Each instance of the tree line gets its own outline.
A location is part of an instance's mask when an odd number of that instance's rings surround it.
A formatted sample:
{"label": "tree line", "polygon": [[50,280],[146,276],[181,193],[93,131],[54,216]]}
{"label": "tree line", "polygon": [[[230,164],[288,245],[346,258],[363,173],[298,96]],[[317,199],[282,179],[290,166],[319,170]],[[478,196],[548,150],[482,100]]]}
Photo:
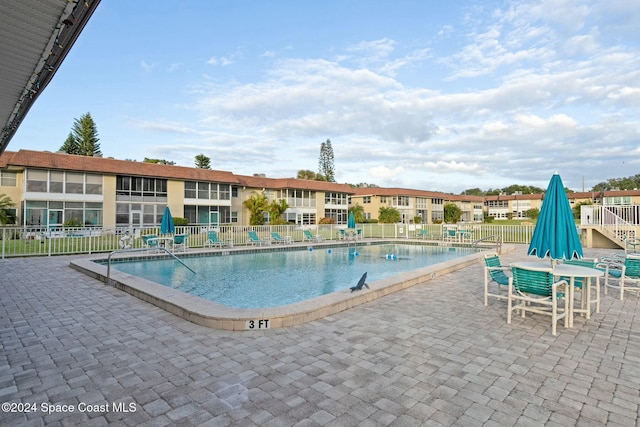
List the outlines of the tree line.
{"label": "tree line", "polygon": [[[59,151],[71,154],[101,157],[102,153],[99,142],[97,127],[90,113],[88,112],[74,120],[71,130]],[[317,173],[311,170],[298,170],[297,179],[304,179],[331,182],[335,182],[335,173],[334,154],[331,139],[321,142]],[[539,194],[544,193],[545,189],[533,186],[514,184],[509,186],[498,189],[481,190],[480,188],[471,188],[461,191],[460,195],[489,196],[504,194],[508,195],[519,194]],[[590,191],[627,190],[640,188],[640,173],[633,176],[621,178],[612,178],[595,185]],[[195,168],[211,169],[211,159],[203,154],[197,154],[194,159]],[[174,161],[144,157],[144,162],[160,164],[175,165]],[[355,188],[378,187],[378,185],[369,183],[348,184]],[[574,192],[566,187],[566,192]]]}

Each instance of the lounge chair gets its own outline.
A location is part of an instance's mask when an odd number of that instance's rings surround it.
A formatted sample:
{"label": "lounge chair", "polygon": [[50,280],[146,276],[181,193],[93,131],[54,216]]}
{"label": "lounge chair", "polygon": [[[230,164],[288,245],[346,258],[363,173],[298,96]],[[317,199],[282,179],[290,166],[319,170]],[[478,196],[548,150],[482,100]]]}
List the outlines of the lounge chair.
{"label": "lounge chair", "polygon": [[[508,304],[507,323],[511,325],[512,311],[521,311],[523,319],[527,312],[550,315],[552,320],[552,334],[557,336],[557,321],[563,318],[565,319],[564,325],[568,328],[568,321],[569,305],[567,296],[568,292],[568,284],[566,280],[554,281],[554,274],[552,268],[530,268],[518,267],[515,263],[512,267],[512,276],[509,280],[508,293]],[[558,304],[559,299],[564,299],[564,308],[560,312]]]}
{"label": "lounge chair", "polygon": [[337,232],[337,236],[338,240],[345,240],[347,239],[347,235],[345,230],[343,229],[339,229]]}
{"label": "lounge chair", "polygon": [[270,239],[260,239],[255,231],[249,229],[248,234],[249,238],[248,243],[252,244],[253,246],[257,245],[259,246],[268,245],[272,244]]}
{"label": "lounge chair", "polygon": [[326,240],[322,237],[318,235],[314,235],[308,230],[303,230],[304,235],[303,239],[303,243],[304,241],[321,242]]}
{"label": "lounge chair", "polygon": [[449,241],[458,241],[458,234],[457,229],[453,228],[448,228],[444,230],[444,240]]}
{"label": "lounge chair", "polygon": [[417,237],[424,239],[430,238],[431,236],[428,229],[422,229],[417,233]]}
{"label": "lounge chair", "polygon": [[221,241],[218,236],[217,232],[213,230],[211,230],[207,232],[207,241],[205,242],[205,246],[210,247],[216,247],[216,246],[221,248],[226,245],[229,246],[231,245],[227,242]]}
{"label": "lounge chair", "polygon": [[606,296],[608,288],[612,288],[619,289],[620,293],[620,300],[624,300],[624,292],[635,292],[636,296],[640,296],[640,254],[629,254],[620,262],[608,262],[602,265],[605,269],[605,280],[604,287]]}
{"label": "lounge chair", "polygon": [[623,239],[624,239],[625,245],[625,254],[638,254],[640,250],[640,239],[636,238],[632,238],[628,237],[625,235]]}
{"label": "lounge chair", "polygon": [[158,235],[152,234],[147,234],[149,235],[145,235],[141,236],[143,243],[143,247],[151,249],[156,249],[156,251],[159,247],[159,240]]}
{"label": "lounge chair", "polygon": [[188,234],[177,234],[173,236],[173,247],[172,245],[173,251],[180,251],[185,252],[188,247]]}
{"label": "lounge chair", "polygon": [[285,236],[284,238],[277,232],[271,232],[272,240],[272,242],[284,244],[289,244],[293,243],[291,236]]}
{"label": "lounge chair", "polygon": [[[498,299],[507,299],[508,297],[507,293],[501,295],[501,289],[509,286],[509,277],[504,271],[511,271],[511,267],[503,266],[497,254],[488,254],[484,256],[485,265],[484,270],[484,305],[488,307],[488,298],[491,297]],[[495,282],[497,285],[497,293],[489,293],[489,286],[490,282]]]}

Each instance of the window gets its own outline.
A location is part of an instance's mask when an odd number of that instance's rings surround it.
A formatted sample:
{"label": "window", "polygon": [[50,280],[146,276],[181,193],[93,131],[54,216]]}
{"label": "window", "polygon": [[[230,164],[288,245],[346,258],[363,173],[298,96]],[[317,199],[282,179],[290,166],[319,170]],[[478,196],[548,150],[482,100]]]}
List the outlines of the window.
{"label": "window", "polygon": [[119,203],[117,204],[116,205],[116,224],[119,225],[128,225],[129,223],[129,218],[130,204],[126,203]]}
{"label": "window", "polygon": [[167,180],[165,179],[161,179],[157,178],[156,180],[155,178],[155,187],[156,197],[160,198],[167,197]]}
{"label": "window", "polygon": [[403,206],[407,207],[410,206],[410,198],[407,196],[395,196],[393,197],[392,198],[392,205],[395,206]]}
{"label": "window", "polygon": [[102,184],[103,180],[101,175],[87,174],[86,177],[86,194],[102,194]]}
{"label": "window", "polygon": [[143,196],[151,197],[155,196],[155,179],[143,179],[142,182],[142,186]]}
{"label": "window", "polygon": [[[167,179],[162,179],[141,177],[125,176],[116,176],[116,196],[122,196],[115,199],[119,200],[123,200],[161,202],[166,202],[167,192]],[[90,182],[94,191],[98,191],[98,184],[101,190],[102,182],[98,183],[97,178],[91,178],[87,177],[87,186]],[[93,194],[88,189],[87,194]]]}
{"label": "window", "polygon": [[78,173],[69,173],[69,171],[66,175],[65,192],[69,194],[82,194],[84,191],[84,174]]}
{"label": "window", "polygon": [[184,184],[185,191],[184,192],[184,197],[187,198],[194,199],[196,198],[197,190],[197,183],[192,181],[186,181]]}
{"label": "window", "polygon": [[155,207],[154,205],[144,204],[143,206],[142,204],[143,212],[143,223],[146,224],[152,224],[159,223],[159,221],[156,221],[155,211]]}
{"label": "window", "polygon": [[0,186],[16,186],[17,184],[17,173],[12,171],[2,170],[0,170]]}
{"label": "window", "polygon": [[364,196],[363,199],[363,204],[370,204],[371,202],[371,196]]}
{"label": "window", "polygon": [[58,171],[51,171],[49,175],[49,193],[63,193],[64,189],[64,172]]}
{"label": "window", "polygon": [[222,200],[230,200],[230,187],[232,187],[228,184],[219,184],[219,199]]}
{"label": "window", "polygon": [[197,185],[198,189],[198,193],[197,198],[200,199],[209,199],[209,183],[205,182],[198,182]]}
{"label": "window", "polygon": [[325,209],[324,216],[327,218],[332,218],[335,220],[336,224],[346,224],[348,220],[348,212],[347,210],[337,209]]}
{"label": "window", "polygon": [[327,204],[344,205],[348,205],[348,199],[347,194],[343,193],[335,193],[327,192],[329,193],[325,193],[325,203]]}
{"label": "window", "polygon": [[75,225],[80,226],[84,223],[83,218],[84,220],[83,203],[81,202],[65,202],[64,218],[64,222],[67,223],[71,223],[71,222]]}
{"label": "window", "polygon": [[25,219],[26,225],[35,226],[39,226],[46,225],[47,221],[47,202],[34,202],[27,201],[25,204]]}
{"label": "window", "polygon": [[85,212],[84,221],[85,225],[92,226],[97,226],[103,224],[103,214],[102,203],[85,203]]}
{"label": "window", "polygon": [[130,193],[131,185],[131,177],[127,176],[117,176],[116,181],[116,194],[119,195],[127,195],[127,197]]}
{"label": "window", "polygon": [[65,225],[84,226],[103,226],[103,203],[48,201],[25,201],[25,225],[57,227]]}
{"label": "window", "polygon": [[26,192],[47,192],[48,172],[43,170],[27,170],[27,175]]}
{"label": "window", "polygon": [[135,196],[142,196],[143,184],[143,178],[141,177],[131,177],[131,189],[130,194],[132,197]]}

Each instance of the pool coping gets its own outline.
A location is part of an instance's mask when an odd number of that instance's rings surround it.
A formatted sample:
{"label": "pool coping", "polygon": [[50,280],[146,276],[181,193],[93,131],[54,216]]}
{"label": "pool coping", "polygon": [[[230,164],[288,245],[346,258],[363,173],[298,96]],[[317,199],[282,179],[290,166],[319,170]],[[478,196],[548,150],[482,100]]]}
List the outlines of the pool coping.
{"label": "pool coping", "polygon": [[[280,328],[298,325],[323,318],[433,279],[479,262],[488,251],[484,250],[476,253],[368,283],[370,289],[352,292],[348,289],[338,291],[303,301],[282,306],[256,309],[252,308],[236,308],[223,305],[184,293],[178,290],[114,269],[110,271],[110,285],[193,323],[215,329],[236,331]],[[96,262],[107,258],[103,256],[73,260],[70,267],[107,284],[107,267]],[[253,252],[257,250],[274,250],[273,246],[263,248],[225,249],[224,253],[232,253]],[[214,250],[189,252],[188,256],[200,256],[222,251],[218,249]],[[335,247],[337,244],[322,244],[314,243],[314,247]],[[503,246],[501,252],[509,252],[515,248],[511,246]],[[391,243],[407,243],[407,240],[384,240]]]}

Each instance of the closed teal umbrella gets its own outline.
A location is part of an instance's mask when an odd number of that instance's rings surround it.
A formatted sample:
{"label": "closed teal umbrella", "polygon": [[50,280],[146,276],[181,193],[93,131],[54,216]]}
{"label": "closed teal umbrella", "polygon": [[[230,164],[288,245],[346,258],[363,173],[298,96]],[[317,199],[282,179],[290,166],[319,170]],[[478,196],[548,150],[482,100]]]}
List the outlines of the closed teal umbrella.
{"label": "closed teal umbrella", "polygon": [[356,224],[355,217],[353,212],[351,212],[348,219],[348,228],[350,229],[354,229],[356,228]]}
{"label": "closed teal umbrella", "polygon": [[162,234],[175,234],[175,227],[174,223],[169,207],[167,206],[164,211],[161,223],[160,232]]}
{"label": "closed teal umbrella", "polygon": [[553,176],[545,193],[541,209],[529,248],[528,253],[542,259],[548,257],[554,260],[567,260],[583,257],[583,251],[571,208],[561,179],[557,171]]}

